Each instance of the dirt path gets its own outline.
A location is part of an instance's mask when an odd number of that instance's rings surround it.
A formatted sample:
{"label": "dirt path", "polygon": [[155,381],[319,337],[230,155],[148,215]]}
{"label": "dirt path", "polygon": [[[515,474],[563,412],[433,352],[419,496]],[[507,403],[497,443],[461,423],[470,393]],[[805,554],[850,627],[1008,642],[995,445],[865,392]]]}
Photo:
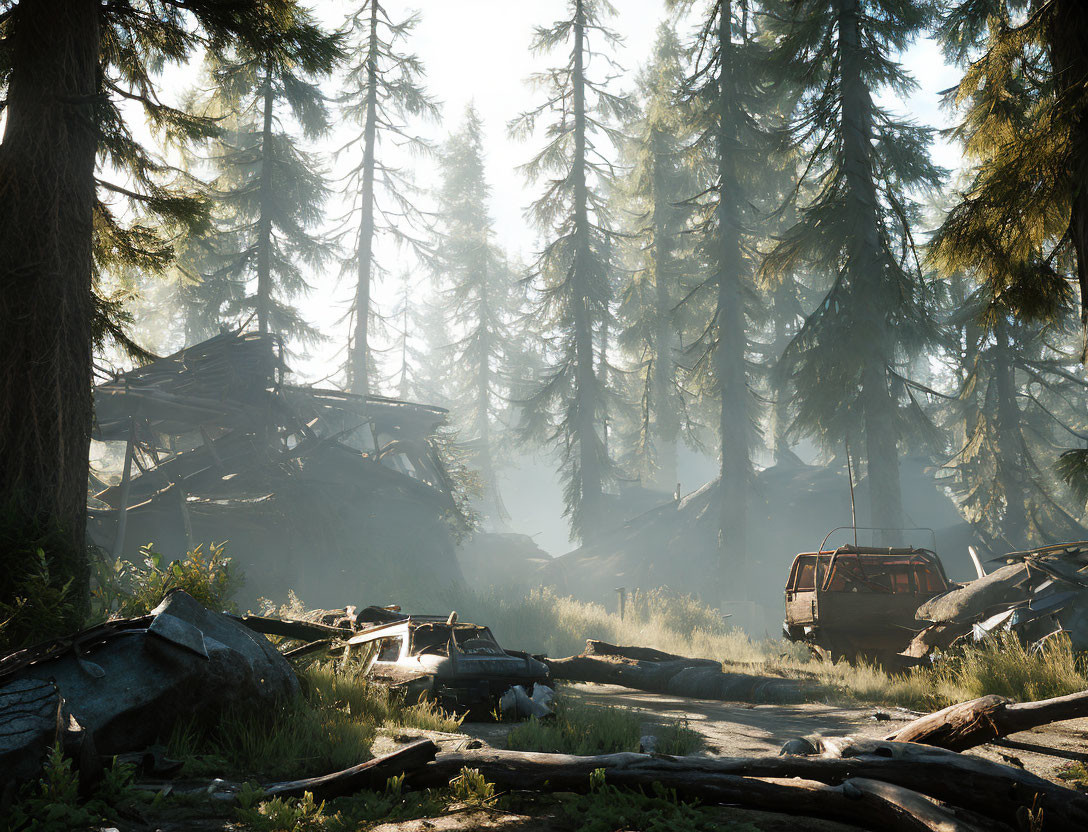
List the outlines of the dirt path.
{"label": "dirt path", "polygon": [[[884,736],[912,719],[912,713],[884,707],[842,707],[818,703],[787,705],[751,705],[692,699],[637,691],[613,685],[569,684],[562,687],[563,694],[577,702],[627,708],[643,714],[643,734],[654,734],[654,727],[681,720],[704,736],[704,754],[727,756],[776,755],[786,741],[797,737],[858,735],[870,737]],[[1049,749],[1051,753],[1040,753],[991,744],[971,752],[998,762],[1018,766],[1049,779],[1057,779],[1057,773],[1079,755],[1088,755],[1088,719],[1076,719],[1013,735],[1008,739]],[[466,724],[459,742],[464,743],[471,737],[496,747],[502,747],[510,725],[493,724]]]}

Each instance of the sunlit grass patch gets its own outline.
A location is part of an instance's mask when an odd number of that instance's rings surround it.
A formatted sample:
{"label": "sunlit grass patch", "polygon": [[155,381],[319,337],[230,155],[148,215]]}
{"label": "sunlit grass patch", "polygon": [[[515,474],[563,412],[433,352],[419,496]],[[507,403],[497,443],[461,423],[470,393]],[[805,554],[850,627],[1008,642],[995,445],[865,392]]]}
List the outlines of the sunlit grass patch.
{"label": "sunlit grass patch", "polygon": [[[644,713],[620,707],[601,706],[572,702],[560,696],[556,701],[555,715],[543,720],[531,719],[514,727],[507,737],[507,745],[510,749],[582,755],[592,755],[639,750]],[[702,736],[682,722],[678,721],[652,729],[657,741],[655,752],[679,756],[692,753],[702,745]]]}

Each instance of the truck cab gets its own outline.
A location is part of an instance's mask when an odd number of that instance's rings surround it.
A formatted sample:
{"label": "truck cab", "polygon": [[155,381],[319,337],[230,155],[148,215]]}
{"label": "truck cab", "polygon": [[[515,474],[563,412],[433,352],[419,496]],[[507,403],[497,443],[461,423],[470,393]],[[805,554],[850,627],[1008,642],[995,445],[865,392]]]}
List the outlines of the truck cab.
{"label": "truck cab", "polygon": [[819,657],[830,660],[863,658],[888,664],[898,663],[897,654],[906,648],[918,627],[915,611],[925,601],[952,588],[938,556],[929,549],[864,547],[845,545],[836,549],[798,554],[794,559],[785,588],[785,609],[784,636],[791,641],[805,643]]}

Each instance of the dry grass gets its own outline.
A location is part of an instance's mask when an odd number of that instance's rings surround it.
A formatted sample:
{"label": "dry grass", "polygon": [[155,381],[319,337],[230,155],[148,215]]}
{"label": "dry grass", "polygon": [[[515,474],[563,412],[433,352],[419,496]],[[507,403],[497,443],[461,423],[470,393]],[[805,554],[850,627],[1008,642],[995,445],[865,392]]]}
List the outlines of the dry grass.
{"label": "dry grass", "polygon": [[[554,717],[544,721],[531,719],[513,728],[507,736],[507,747],[512,749],[581,755],[591,755],[640,750],[642,712],[620,707],[607,707],[571,702],[560,695],[557,700]],[[702,735],[678,721],[660,728],[655,728],[656,752],[673,755],[685,755],[693,753],[702,746]]]}
{"label": "dry grass", "polygon": [[236,777],[300,777],[321,774],[351,766],[371,758],[370,749],[380,727],[406,727],[452,732],[460,729],[460,721],[429,703],[408,706],[386,688],[351,673],[338,671],[332,663],[317,663],[299,672],[304,695],[274,714],[230,713],[208,726],[188,722],[175,728],[169,743],[170,754],[186,762],[186,774],[222,776],[226,770]]}
{"label": "dry grass", "polygon": [[557,595],[553,590],[542,588],[521,595],[493,590],[448,597],[443,602],[461,612],[462,618],[488,624],[503,645],[559,657],[582,652],[587,637],[615,643],[651,647],[685,656],[715,659],[740,671],[810,680],[810,700],[846,705],[897,705],[926,711],[987,694],[1000,694],[1021,702],[1088,689],[1088,668],[1066,638],[1052,639],[1043,651],[1032,653],[1011,635],[942,656],[933,666],[894,674],[872,664],[823,663],[810,660],[804,647],[781,640],[753,641],[744,631],[727,626],[719,612],[691,598],[660,591],[645,593],[631,601],[624,619],[600,605]]}

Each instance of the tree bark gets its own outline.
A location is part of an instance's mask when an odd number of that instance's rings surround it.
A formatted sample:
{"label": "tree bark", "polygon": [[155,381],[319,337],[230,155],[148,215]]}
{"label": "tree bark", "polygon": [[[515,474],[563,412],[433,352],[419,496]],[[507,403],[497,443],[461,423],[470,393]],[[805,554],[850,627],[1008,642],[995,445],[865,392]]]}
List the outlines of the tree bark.
{"label": "tree bark", "polygon": [[[11,12],[6,48],[11,59],[4,138],[0,147],[0,352],[4,357],[0,375],[0,546],[16,551],[25,546],[29,557],[40,544],[45,551],[53,584],[62,585],[71,579],[74,598],[84,598],[89,574],[84,550],[89,445],[92,415],[92,247],[97,129],[95,102],[99,89],[99,3],[94,0],[22,0]],[[11,599],[17,575],[5,568],[0,579],[0,598]]]}
{"label": "tree bark", "polygon": [[[903,526],[895,403],[889,387],[888,368],[893,362],[893,338],[887,320],[889,299],[885,287],[887,264],[883,245],[872,159],[872,130],[873,108],[870,92],[862,75],[862,48],[859,37],[859,13],[857,0],[838,0],[839,45],[841,60],[843,157],[851,214],[859,219],[854,246],[847,253],[850,284],[858,303],[858,318],[866,344],[870,346],[861,381],[861,396],[870,497],[870,525],[878,529],[897,529]],[[890,545],[896,540],[893,534],[882,534],[875,542]]]}
{"label": "tree bark", "polygon": [[571,791],[588,791],[590,775],[603,769],[605,783],[619,787],[646,788],[657,782],[676,791],[679,798],[851,821],[867,829],[1007,830],[1025,810],[1041,806],[1049,830],[1080,830],[1088,823],[1088,798],[1023,771],[975,757],[931,749],[916,751],[908,744],[880,743],[881,748],[859,748],[855,756],[832,758],[778,756],[749,758],[695,757],[654,757],[630,752],[579,758],[571,755],[488,750],[439,755],[435,762],[408,776],[408,782],[417,787],[444,785],[465,766],[476,769],[499,789]]}
{"label": "tree bark", "polygon": [[1069,176],[1072,186],[1069,233],[1076,256],[1077,279],[1080,287],[1080,312],[1083,338],[1082,361],[1088,359],[1088,106],[1084,98],[1084,80],[1088,75],[1088,57],[1084,45],[1088,39],[1088,8],[1082,3],[1070,0],[1051,4],[1049,32],[1051,62],[1060,105],[1069,110],[1071,147]]}
{"label": "tree bark", "polygon": [[1027,511],[1024,481],[1027,474],[1022,448],[1021,414],[1017,399],[1013,350],[1008,323],[1000,320],[995,328],[994,365],[998,397],[996,438],[998,454],[996,476],[1005,493],[1006,501],[1004,517],[1000,527],[1005,539],[1013,549],[1021,549],[1027,546]]}
{"label": "tree bark", "polygon": [[1006,698],[992,695],[957,704],[919,718],[895,731],[886,738],[891,741],[919,743],[948,749],[954,751],[963,751],[989,742],[1003,736],[1058,721],[1088,716],[1088,690],[1077,693],[1034,702],[1012,703]]}
{"label": "tree bark", "polygon": [[668,218],[676,210],[664,192],[668,174],[666,160],[669,152],[666,137],[656,130],[652,137],[654,158],[653,253],[654,273],[655,329],[652,374],[653,434],[656,438],[655,445],[657,463],[653,478],[659,488],[672,492],[677,483],[677,442],[679,431],[679,420],[672,393],[675,341],[669,285],[671,278],[671,242],[668,237]]}
{"label": "tree bark", "polygon": [[738,173],[739,140],[737,135],[739,118],[732,37],[732,0],[722,0],[719,10],[718,46],[720,54],[718,123],[717,285],[716,327],[717,341],[714,349],[713,364],[719,390],[720,488],[718,549],[721,560],[720,584],[722,593],[745,600],[749,594],[747,568],[747,497],[751,474],[747,376],[745,364],[746,341],[742,286],[743,259],[740,232],[740,207],[744,203]]}
{"label": "tree bark", "polygon": [[366,113],[364,124],[364,149],[360,198],[360,220],[356,256],[356,268],[357,284],[355,302],[355,319],[348,365],[350,390],[366,396],[369,392],[369,320],[373,259],[376,133],[377,126],[378,24],[379,15],[378,0],[370,0],[371,5],[370,31],[368,44]]}
{"label": "tree bark", "polygon": [[573,70],[574,156],[572,162],[572,174],[574,181],[574,264],[569,278],[572,282],[575,353],[575,404],[580,490],[581,538],[590,540],[599,532],[602,519],[603,473],[601,467],[601,439],[597,433],[597,419],[600,406],[594,344],[594,299],[590,283],[593,264],[588,206],[584,56],[585,46],[584,38],[585,18],[582,0],[576,0],[573,55]]}
{"label": "tree bark", "polygon": [[267,65],[263,98],[263,120],[261,149],[260,212],[258,220],[257,263],[258,284],[255,306],[260,334],[267,334],[270,330],[271,298],[271,265],[272,223],[271,212],[273,177],[272,155],[274,94],[271,67]]}

